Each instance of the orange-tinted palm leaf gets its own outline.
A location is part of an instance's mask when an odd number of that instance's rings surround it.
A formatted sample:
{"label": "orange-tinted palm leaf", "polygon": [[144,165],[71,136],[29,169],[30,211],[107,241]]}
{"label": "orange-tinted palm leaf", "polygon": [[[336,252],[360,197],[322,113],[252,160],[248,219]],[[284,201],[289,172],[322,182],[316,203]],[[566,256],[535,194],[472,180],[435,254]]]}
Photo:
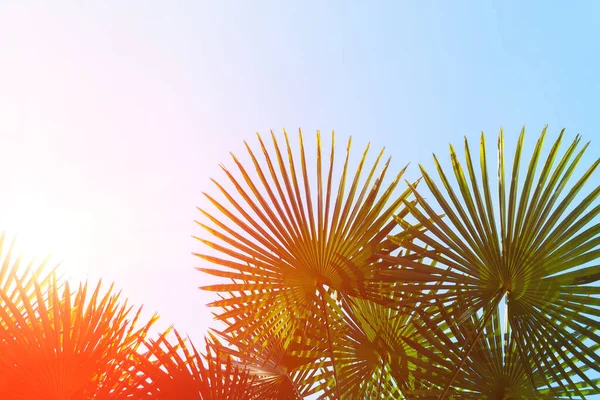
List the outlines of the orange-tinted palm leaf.
{"label": "orange-tinted palm leaf", "polygon": [[[125,369],[127,361],[142,341],[154,318],[138,328],[136,324],[140,311],[132,315],[130,307],[125,303],[119,305],[119,294],[112,294],[112,288],[102,295],[99,283],[90,297],[86,285],[82,286],[72,294],[67,282],[61,289],[53,276],[45,294],[37,280],[26,282],[16,279],[15,286],[18,293],[15,299],[0,290],[0,298],[7,305],[0,310],[1,325],[0,330],[0,398],[15,399],[83,400],[91,398],[104,399],[115,398],[128,381]],[[31,296],[26,289],[31,284],[35,296]]]}

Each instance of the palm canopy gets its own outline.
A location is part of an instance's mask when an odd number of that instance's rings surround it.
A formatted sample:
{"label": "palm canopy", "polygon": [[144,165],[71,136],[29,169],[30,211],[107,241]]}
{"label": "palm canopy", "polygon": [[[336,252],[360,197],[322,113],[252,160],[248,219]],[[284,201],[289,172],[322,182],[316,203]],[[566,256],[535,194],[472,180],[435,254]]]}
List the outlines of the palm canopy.
{"label": "palm canopy", "polygon": [[[326,302],[325,289],[330,288],[343,295],[351,295],[376,300],[382,297],[378,288],[374,289],[368,284],[374,277],[373,264],[382,252],[386,254],[396,247],[387,239],[395,225],[392,217],[408,194],[409,190],[391,202],[393,194],[404,169],[386,187],[383,181],[389,165],[389,159],[377,176],[377,170],[383,154],[383,150],[369,169],[366,165],[367,147],[352,178],[349,174],[350,146],[349,139],[340,175],[336,177],[334,134],[329,157],[323,156],[321,138],[317,131],[316,166],[316,180],[309,177],[302,133],[299,133],[299,159],[294,157],[288,136],[284,131],[286,157],[272,133],[274,157],[259,135],[260,150],[264,158],[262,164],[247,143],[246,147],[255,171],[253,176],[233,155],[240,177],[223,168],[234,190],[229,190],[214,181],[227,206],[209,195],[205,195],[218,211],[215,215],[201,210],[212,226],[200,223],[211,235],[213,239],[199,239],[219,253],[197,255],[222,267],[217,269],[198,268],[206,273],[233,280],[228,283],[207,286],[203,289],[224,293],[222,299],[209,304],[224,309],[216,318],[230,321],[225,332],[240,343],[250,336],[255,342],[263,343],[273,335],[286,339],[285,348],[296,331],[300,330],[319,312],[319,306]],[[368,170],[366,178],[361,183],[361,171]],[[241,314],[248,318],[236,319]]]}
{"label": "palm canopy", "polygon": [[[405,203],[420,225],[411,227],[405,220],[400,221],[415,240],[407,242],[404,237],[396,239],[419,253],[429,248],[436,265],[400,260],[396,267],[380,272],[385,279],[409,282],[402,290],[418,293],[422,304],[436,302],[452,308],[462,295],[470,299],[467,315],[480,313],[479,325],[470,337],[463,340],[462,360],[456,365],[454,374],[446,384],[445,396],[474,350],[505,295],[507,303],[507,323],[510,327],[509,342],[514,348],[532,388],[536,389],[545,385],[547,392],[559,395],[564,393],[585,396],[579,387],[589,387],[587,393],[600,391],[596,382],[590,380],[588,370],[600,372],[600,357],[597,351],[600,338],[597,333],[600,314],[600,288],[595,283],[600,277],[600,266],[593,264],[599,255],[600,229],[597,218],[600,208],[596,201],[600,191],[600,186],[594,186],[582,197],[581,192],[600,163],[598,159],[577,179],[571,178],[587,146],[579,149],[581,139],[578,135],[561,155],[559,151],[564,135],[562,131],[543,160],[542,149],[546,134],[545,128],[535,146],[522,183],[521,162],[525,130],[520,133],[508,181],[505,175],[505,159],[504,138],[501,130],[498,141],[498,168],[497,197],[494,202],[492,183],[488,173],[485,136],[481,136],[479,174],[471,157],[468,142],[465,138],[465,170],[451,145],[452,168],[457,184],[452,184],[445,170],[434,156],[442,187],[421,167],[424,180],[431,194],[431,199],[415,189],[417,205]],[[491,348],[492,356],[497,357],[498,348]],[[574,376],[582,382],[580,386],[572,381]],[[541,376],[534,371],[545,371]]]}

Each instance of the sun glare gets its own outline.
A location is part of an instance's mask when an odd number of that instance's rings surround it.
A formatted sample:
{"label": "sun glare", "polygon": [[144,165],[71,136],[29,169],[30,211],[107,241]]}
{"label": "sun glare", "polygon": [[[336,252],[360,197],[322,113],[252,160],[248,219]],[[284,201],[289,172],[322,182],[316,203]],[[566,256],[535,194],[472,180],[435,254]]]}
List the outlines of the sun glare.
{"label": "sun glare", "polygon": [[33,259],[37,262],[41,262],[49,256],[53,265],[60,264],[60,271],[70,277],[79,277],[81,271],[77,271],[74,267],[82,252],[81,240],[78,239],[80,222],[75,214],[67,208],[57,209],[40,206],[39,202],[31,203],[24,200],[15,207],[11,207],[2,218],[0,229],[6,233],[5,245],[7,245],[15,238],[14,255],[21,254],[23,262],[27,263]]}

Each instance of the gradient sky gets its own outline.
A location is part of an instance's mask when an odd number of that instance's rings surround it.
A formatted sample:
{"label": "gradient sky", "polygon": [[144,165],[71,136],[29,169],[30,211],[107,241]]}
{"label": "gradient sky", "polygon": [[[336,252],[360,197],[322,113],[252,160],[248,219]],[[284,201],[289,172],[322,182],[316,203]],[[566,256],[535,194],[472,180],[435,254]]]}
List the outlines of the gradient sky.
{"label": "gradient sky", "polygon": [[448,142],[460,144],[464,135],[476,141],[481,130],[488,132],[491,145],[500,126],[505,128],[510,150],[522,125],[527,125],[530,145],[546,123],[552,139],[565,126],[568,139],[579,133],[592,142],[587,161],[600,154],[598,133],[600,50],[600,3],[590,1],[568,2],[515,1],[377,2],[214,1],[164,2],[157,1],[35,2],[2,1],[0,11],[0,230],[19,232],[35,253],[53,250],[68,278],[112,281],[134,303],[161,314],[161,327],[172,323],[199,342],[212,318],[204,305],[215,296],[197,289],[206,279],[192,268],[207,265],[190,254],[203,248],[190,236],[203,234],[193,220],[201,216],[194,207],[205,204],[202,191],[215,192],[209,178],[224,179],[218,163],[232,165],[227,152],[243,153],[243,139],[256,144],[255,133],[303,128],[311,145],[316,128],[326,133],[335,129],[340,141],[352,134],[357,152],[369,141],[393,155],[392,167],[397,170],[410,161],[414,178],[418,162],[431,167],[432,151],[446,161]]}

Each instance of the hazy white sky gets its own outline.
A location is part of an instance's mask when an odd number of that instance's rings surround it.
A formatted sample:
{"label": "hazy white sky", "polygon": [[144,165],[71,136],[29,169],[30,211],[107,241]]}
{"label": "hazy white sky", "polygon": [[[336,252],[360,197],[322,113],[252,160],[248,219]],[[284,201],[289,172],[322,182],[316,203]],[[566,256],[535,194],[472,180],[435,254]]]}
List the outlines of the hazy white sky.
{"label": "hazy white sky", "polygon": [[589,159],[600,153],[597,123],[600,61],[599,2],[561,3],[530,2],[517,8],[518,2],[302,2],[168,2],[148,1],[66,2],[2,1],[0,7],[0,229],[20,233],[37,253],[52,249],[70,278],[112,281],[133,301],[161,314],[162,326],[173,324],[199,342],[211,318],[204,305],[215,297],[197,290],[205,278],[192,268],[206,264],[190,254],[203,248],[190,237],[202,233],[192,220],[201,217],[194,207],[205,204],[201,192],[214,190],[209,177],[224,178],[217,165],[221,162],[231,165],[227,152],[242,153],[244,138],[256,144],[253,133],[302,127],[311,141],[314,129],[336,130],[340,141],[353,134],[357,150],[372,140],[375,149],[385,145],[395,170],[412,161],[410,176],[416,176],[416,163],[430,166],[432,151],[446,159],[448,141],[459,144],[464,134],[475,140],[483,128],[493,137],[503,124],[511,147],[522,124],[528,125],[530,144],[546,122],[553,137],[564,126],[570,138],[579,132],[592,141]]}

